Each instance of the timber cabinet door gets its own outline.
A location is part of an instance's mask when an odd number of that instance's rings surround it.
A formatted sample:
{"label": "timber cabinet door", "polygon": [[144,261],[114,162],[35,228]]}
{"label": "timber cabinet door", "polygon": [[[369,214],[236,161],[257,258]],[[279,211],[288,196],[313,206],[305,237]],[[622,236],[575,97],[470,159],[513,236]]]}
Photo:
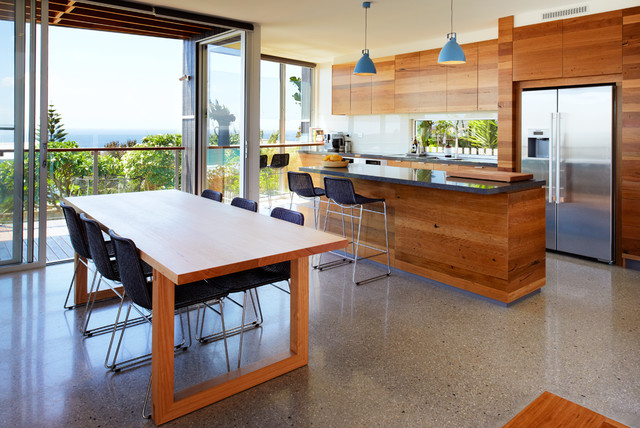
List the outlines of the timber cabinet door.
{"label": "timber cabinet door", "polygon": [[447,67],[443,65],[438,64],[439,48],[420,52],[420,109],[424,112],[439,112],[446,111],[447,99]]}
{"label": "timber cabinet door", "polygon": [[332,115],[346,115],[350,114],[350,110],[351,88],[350,90],[352,65],[350,64],[338,64],[332,66]]}
{"label": "timber cabinet door", "polygon": [[478,43],[477,90],[478,99],[477,104],[478,110],[485,110],[494,111],[498,109],[498,42],[495,38],[494,40],[484,41]]}
{"label": "timber cabinet door", "polygon": [[478,94],[477,53],[478,43],[470,43],[461,46],[465,54],[466,59],[466,63],[452,66],[447,66],[447,92],[446,111],[450,112],[463,111],[475,111],[478,107]]}
{"label": "timber cabinet door", "polygon": [[366,76],[353,74],[354,66],[350,67],[350,114],[371,114],[372,102],[372,76]]}
{"label": "timber cabinet door", "polygon": [[420,86],[420,52],[416,52],[395,56],[395,113],[411,113],[420,111],[420,94],[418,89]]}
{"label": "timber cabinet door", "polygon": [[563,77],[575,77],[622,73],[622,10],[563,20]]}
{"label": "timber cabinet door", "polygon": [[371,76],[371,114],[386,114],[395,112],[395,57],[390,57],[373,59],[377,71],[376,75]]}
{"label": "timber cabinet door", "polygon": [[562,77],[563,68],[562,61],[562,20],[513,28],[513,81],[522,81]]}

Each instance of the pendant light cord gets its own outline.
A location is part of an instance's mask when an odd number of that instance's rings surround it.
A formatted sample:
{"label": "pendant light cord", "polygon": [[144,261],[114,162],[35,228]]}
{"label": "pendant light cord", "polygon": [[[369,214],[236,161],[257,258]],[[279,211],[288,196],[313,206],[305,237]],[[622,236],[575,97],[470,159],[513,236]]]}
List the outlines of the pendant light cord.
{"label": "pendant light cord", "polygon": [[365,33],[364,48],[366,51],[367,47],[367,21],[368,23],[367,15],[368,9],[369,8],[365,7]]}
{"label": "pendant light cord", "polygon": [[450,25],[450,33],[453,33],[453,0],[451,0],[451,4],[450,19],[451,20]]}

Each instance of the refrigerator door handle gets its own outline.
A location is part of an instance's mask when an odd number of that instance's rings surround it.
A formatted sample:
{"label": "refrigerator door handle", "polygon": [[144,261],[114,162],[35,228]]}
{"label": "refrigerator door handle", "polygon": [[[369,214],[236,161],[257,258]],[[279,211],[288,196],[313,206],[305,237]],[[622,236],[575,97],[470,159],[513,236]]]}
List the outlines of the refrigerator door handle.
{"label": "refrigerator door handle", "polygon": [[556,118],[556,113],[551,113],[550,135],[549,148],[549,154],[548,159],[549,163],[548,168],[548,181],[547,185],[548,189],[548,202],[553,204],[554,200],[553,189],[554,189],[553,182],[553,175],[554,165],[553,160],[555,140]]}
{"label": "refrigerator door handle", "polygon": [[556,128],[557,132],[556,147],[556,157],[555,161],[556,175],[556,193],[555,200],[557,204],[562,203],[561,194],[561,156],[561,147],[564,143],[562,140],[561,117],[562,116],[559,111],[556,115]]}

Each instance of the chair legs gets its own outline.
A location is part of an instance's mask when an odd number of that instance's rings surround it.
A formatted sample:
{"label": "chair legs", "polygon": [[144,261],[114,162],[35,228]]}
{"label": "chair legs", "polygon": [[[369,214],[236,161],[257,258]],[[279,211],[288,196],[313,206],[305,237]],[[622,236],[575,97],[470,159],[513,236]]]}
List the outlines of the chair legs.
{"label": "chair legs", "polygon": [[[342,257],[342,259],[329,262],[323,264],[319,261],[318,265],[313,267],[322,271],[350,263],[353,263],[352,281],[357,285],[361,285],[390,275],[390,263],[388,233],[386,203],[382,200],[383,208],[383,212],[366,209],[362,204],[354,205],[342,205],[330,199],[329,200],[327,210],[325,214],[324,232],[327,228],[329,212],[340,214],[342,222],[342,236],[346,237],[345,217],[350,218],[351,228],[351,240],[348,245],[352,247],[351,253],[340,254],[334,253]],[[365,211],[384,216],[385,240],[385,249],[375,247],[371,245],[365,244],[360,241],[361,236],[362,216]],[[357,263],[359,261],[377,256],[386,254],[387,262],[387,268],[384,274],[363,279],[356,281]],[[376,251],[376,253],[363,257],[358,255],[360,246]],[[331,211],[331,205],[333,204],[340,208],[340,211]],[[355,234],[355,219],[357,219],[358,224],[357,237]],[[345,208],[350,209],[350,214],[345,214]],[[359,210],[358,215],[354,215],[354,209]]]}

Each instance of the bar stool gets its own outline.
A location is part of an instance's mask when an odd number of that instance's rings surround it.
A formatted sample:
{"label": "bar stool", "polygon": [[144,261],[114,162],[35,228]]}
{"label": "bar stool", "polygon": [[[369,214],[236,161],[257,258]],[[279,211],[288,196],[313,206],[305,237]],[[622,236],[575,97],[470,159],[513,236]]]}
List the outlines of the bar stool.
{"label": "bar stool", "polygon": [[[352,280],[358,286],[390,275],[390,266],[388,236],[387,224],[386,203],[384,198],[369,198],[355,193],[352,181],[344,178],[328,177],[324,177],[325,190],[328,202],[325,218],[324,231],[326,231],[329,212],[341,215],[342,221],[342,236],[346,238],[345,229],[345,217],[351,219],[351,239],[352,253],[347,252],[343,259],[318,265],[318,270],[324,270],[353,262],[353,273]],[[363,211],[384,216],[385,238],[385,250],[370,245],[364,244],[360,242],[362,218]],[[357,261],[371,258],[383,254],[387,254],[387,270],[384,274],[356,281]],[[371,249],[378,252],[365,257],[358,257],[359,246]],[[365,208],[363,206],[374,203],[382,203],[383,208],[382,212]],[[358,229],[357,236],[354,241],[354,221],[357,217],[358,221]],[[339,211],[331,211],[332,203],[341,209]],[[359,214],[354,216],[354,209],[359,209]],[[345,214],[345,208],[350,210],[350,214]]]}
{"label": "bar stool", "polygon": [[271,173],[276,169],[280,175],[281,174],[281,170],[289,165],[289,159],[290,155],[287,153],[283,153],[279,154],[277,153],[272,156],[270,165],[267,170],[267,191],[269,203],[269,210],[272,207],[270,191],[270,179]]}
{"label": "bar stool", "polygon": [[314,218],[314,226],[316,230],[318,228],[319,212],[319,207],[321,200],[321,196],[325,195],[324,189],[318,187],[314,187],[312,179],[309,173],[305,173],[288,171],[288,184],[291,194],[290,209],[292,209],[293,198],[295,194],[304,199],[309,199],[313,200]]}

